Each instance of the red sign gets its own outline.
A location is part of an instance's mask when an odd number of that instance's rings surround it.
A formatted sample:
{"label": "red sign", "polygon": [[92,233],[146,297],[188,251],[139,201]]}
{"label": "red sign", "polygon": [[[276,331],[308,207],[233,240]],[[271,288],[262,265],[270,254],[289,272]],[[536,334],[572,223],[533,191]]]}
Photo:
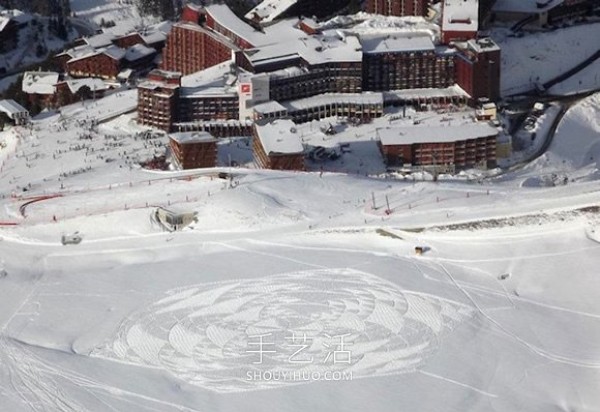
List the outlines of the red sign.
{"label": "red sign", "polygon": [[241,92],[244,93],[251,93],[251,85],[249,84],[242,84],[241,87]]}

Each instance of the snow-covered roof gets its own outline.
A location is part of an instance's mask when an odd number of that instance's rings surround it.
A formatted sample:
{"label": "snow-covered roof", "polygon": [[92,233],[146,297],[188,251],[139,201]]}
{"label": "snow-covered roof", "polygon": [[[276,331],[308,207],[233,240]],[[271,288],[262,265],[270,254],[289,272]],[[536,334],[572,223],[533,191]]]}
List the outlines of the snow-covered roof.
{"label": "snow-covered roof", "polygon": [[117,79],[122,80],[129,80],[132,75],[134,72],[134,70],[130,68],[122,70],[121,71],[117,76]]}
{"label": "snow-covered roof", "polygon": [[11,20],[15,22],[20,25],[27,23],[33,19],[32,15],[28,13],[24,13],[23,11],[16,9],[12,9],[8,10],[0,10],[0,31],[2,31],[8,23]]}
{"label": "snow-covered roof", "polygon": [[276,101],[268,101],[254,106],[253,109],[256,113],[264,114],[265,113],[269,113],[284,112],[287,110],[285,106]]}
{"label": "snow-covered roof", "polygon": [[309,37],[310,40],[305,43],[301,39],[301,44],[305,46],[304,50],[300,49],[301,56],[310,64],[318,64],[328,62],[355,62],[362,61],[362,47],[357,37],[352,35],[342,36],[338,33],[334,35],[331,31],[322,35],[314,35]]}
{"label": "snow-covered roof", "polygon": [[84,44],[67,50],[57,55],[58,56],[67,55],[71,57],[72,59],[76,59],[82,57],[95,54],[96,52],[95,48],[89,45],[85,44]]}
{"label": "snow-covered roof", "polygon": [[284,78],[293,77],[308,73],[308,69],[304,67],[294,66],[290,66],[285,68],[271,72],[267,73],[261,73],[256,76],[263,76],[267,75],[271,78]]}
{"label": "snow-covered roof", "polygon": [[12,119],[15,115],[20,114],[27,113],[28,111],[15,101],[11,99],[5,100],[0,100],[0,111],[5,113]]}
{"label": "snow-covered roof", "polygon": [[399,52],[422,51],[431,51],[435,49],[433,42],[430,37],[426,35],[396,34],[383,36],[361,36],[361,41],[364,53],[378,53]]}
{"label": "snow-covered roof", "polygon": [[276,154],[301,154],[304,150],[299,136],[296,132],[296,126],[293,121],[286,119],[279,119],[263,125],[256,125],[257,135],[264,150],[267,155]]}
{"label": "snow-covered roof", "polygon": [[30,94],[48,94],[46,95],[54,94],[55,90],[55,86],[58,82],[59,78],[59,74],[55,72],[47,72],[34,71],[30,72],[25,72],[23,76],[22,87],[23,92]]}
{"label": "snow-covered roof", "polygon": [[206,6],[205,9],[210,16],[220,25],[226,28],[239,37],[246,40],[255,45],[263,43],[265,38],[265,34],[257,30],[236,16],[226,4],[212,4]]}
{"label": "snow-covered roof", "polygon": [[160,22],[153,25],[149,26],[149,30],[155,30],[165,34],[167,34],[170,32],[173,25],[173,22],[166,20],[161,22]]}
{"label": "snow-covered roof", "polygon": [[10,18],[3,16],[0,15],[0,31],[3,31],[10,22],[11,20]]}
{"label": "snow-covered roof", "polygon": [[184,144],[203,143],[214,142],[218,140],[208,132],[200,131],[196,131],[192,132],[185,132],[173,133],[169,134],[169,138],[180,144]]}
{"label": "snow-covered roof", "polygon": [[156,49],[148,47],[142,44],[137,44],[128,48],[125,53],[125,59],[130,62],[135,61],[156,53]]}
{"label": "snow-covered roof", "polygon": [[267,23],[272,21],[277,18],[283,13],[298,2],[298,0],[264,0],[248,12],[244,17],[248,19],[252,19],[257,15],[260,22]]}
{"label": "snow-covered roof", "polygon": [[373,92],[367,93],[327,93],[296,100],[288,101],[282,104],[289,112],[308,109],[321,106],[340,104],[350,104],[381,105],[383,106],[384,101],[382,93]]}
{"label": "snow-covered roof", "polygon": [[329,62],[357,62],[362,61],[362,47],[357,37],[352,35],[345,36],[338,32],[334,31],[330,31],[322,34],[312,35],[306,35],[304,32],[295,30],[296,37],[281,42],[245,51],[249,59],[255,66],[300,58],[313,65]]}
{"label": "snow-covered roof", "polygon": [[109,57],[115,60],[120,60],[124,58],[126,51],[118,46],[112,45],[108,47],[96,49],[92,47],[88,46],[80,46],[80,48],[71,49],[65,53],[73,57],[67,62],[69,63],[84,59],[101,54],[104,54]]}
{"label": "snow-covered roof", "polygon": [[181,92],[181,97],[186,98],[215,97],[213,98],[222,97],[236,97],[237,95],[235,88],[221,87],[200,87],[196,88],[182,87]]}
{"label": "snow-covered roof", "polygon": [[101,79],[91,78],[84,78],[80,79],[75,79],[67,80],[66,82],[72,94],[77,93],[82,87],[86,86],[92,91],[104,91],[108,89],[105,83]]}
{"label": "snow-covered roof", "polygon": [[148,44],[153,44],[160,43],[166,41],[168,35],[161,31],[156,30],[158,31],[150,31],[142,33],[141,36],[145,43]]}
{"label": "snow-covered roof", "polygon": [[396,90],[383,92],[384,100],[413,100],[431,98],[441,98],[445,97],[449,98],[454,97],[470,97],[466,91],[465,91],[459,86],[455,84],[446,88],[428,88],[410,89]]}
{"label": "snow-covered roof", "polygon": [[107,33],[103,33],[95,35],[83,38],[86,43],[92,47],[97,48],[105,47],[111,45],[113,40],[115,37],[114,35]]}
{"label": "snow-covered roof", "polygon": [[114,59],[115,60],[120,60],[125,57],[126,53],[127,52],[123,49],[117,46],[112,45],[114,46],[107,47],[106,49],[101,50],[102,53]]}
{"label": "snow-covered roof", "polygon": [[443,0],[442,31],[451,31],[470,32],[478,30],[479,0]]}
{"label": "snow-covered roof", "polygon": [[224,62],[219,64],[198,72],[182,77],[181,82],[182,87],[181,92],[182,97],[220,96],[233,96],[237,94],[236,91],[237,76],[231,73],[231,62]]}
{"label": "snow-covered roof", "polygon": [[466,42],[467,43],[467,47],[476,52],[483,52],[496,51],[501,49],[491,38],[481,38],[479,39],[472,39]]}
{"label": "snow-covered roof", "polygon": [[138,88],[149,89],[147,90],[166,89],[176,89],[180,87],[178,85],[168,84],[164,82],[157,81],[151,80],[146,80],[139,83],[138,84]]}
{"label": "snow-covered roof", "polygon": [[181,83],[183,87],[205,87],[219,85],[223,85],[228,76],[231,71],[231,62],[227,61],[200,71],[181,77]]}
{"label": "snow-covered roof", "polygon": [[377,133],[382,145],[405,145],[419,143],[443,143],[461,141],[493,136],[498,135],[498,129],[485,122],[454,126],[424,126],[390,127],[377,129]]}

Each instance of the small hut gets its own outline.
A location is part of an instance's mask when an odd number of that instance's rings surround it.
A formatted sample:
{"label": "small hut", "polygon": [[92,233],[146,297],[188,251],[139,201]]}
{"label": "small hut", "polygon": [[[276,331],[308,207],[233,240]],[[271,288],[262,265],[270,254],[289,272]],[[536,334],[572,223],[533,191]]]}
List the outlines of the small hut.
{"label": "small hut", "polygon": [[163,227],[169,231],[176,231],[181,230],[197,220],[197,212],[187,211],[172,209],[167,209],[162,207],[158,207],[155,212],[155,218]]}

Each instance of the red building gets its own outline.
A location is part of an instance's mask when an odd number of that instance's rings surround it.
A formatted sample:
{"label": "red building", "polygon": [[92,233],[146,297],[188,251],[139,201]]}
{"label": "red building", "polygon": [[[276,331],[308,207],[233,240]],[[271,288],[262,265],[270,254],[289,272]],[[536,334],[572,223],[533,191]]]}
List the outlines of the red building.
{"label": "red building", "polygon": [[444,0],[442,3],[442,21],[441,25],[442,33],[442,43],[447,44],[456,41],[464,41],[476,38],[479,27],[479,0]]}
{"label": "red building", "polygon": [[174,124],[239,119],[239,98],[235,92],[229,92],[225,89],[213,88],[206,90],[198,90],[194,87],[181,87],[181,72],[169,72],[161,70],[154,70],[149,74],[148,81],[138,84],[138,123],[153,126],[168,131],[174,129]]}
{"label": "red building", "polygon": [[100,77],[106,79],[116,79],[122,68],[122,60],[125,55],[125,50],[115,47],[110,47],[100,52],[96,52],[71,59],[66,63],[67,71],[72,77]]}
{"label": "red building", "polygon": [[196,24],[201,24],[201,17],[202,19],[201,13],[202,7],[194,4],[188,3],[183,7],[181,15],[180,21],[184,22],[188,22]]}
{"label": "red building", "polygon": [[366,0],[365,11],[369,13],[393,16],[428,16],[429,0]]}
{"label": "red building", "polygon": [[299,136],[295,134],[295,124],[290,120],[279,119],[268,123],[258,122],[254,124],[253,131],[253,146],[254,158],[257,165],[262,168],[278,170],[304,170],[304,150]]}
{"label": "red building", "polygon": [[203,8],[200,23],[204,22],[205,26],[213,31],[226,37],[240,49],[247,49],[254,48],[253,39],[257,36],[264,37],[264,33],[261,32],[259,26],[255,28],[251,26],[249,21],[245,22],[238,18],[228,6],[224,4],[212,4]]}
{"label": "red building", "polygon": [[[74,79],[64,80],[58,73],[52,72],[25,72],[23,77],[22,86],[22,90],[27,96],[30,105],[45,108],[53,108],[63,106],[84,99],[89,99],[93,97],[102,98],[108,88],[103,80],[90,78],[82,79]],[[82,88],[87,88],[87,93],[82,92]]]}
{"label": "red building", "polygon": [[445,88],[454,84],[454,57],[452,52],[446,48],[436,48],[429,36],[421,36],[409,37],[397,35],[367,39],[363,39],[363,57],[362,90],[367,91],[383,91],[422,88]]}
{"label": "red building", "polygon": [[128,34],[114,38],[112,43],[117,46],[125,49],[138,44],[142,44],[146,45],[146,44],[142,36],[137,32],[133,32]]}
{"label": "red building", "polygon": [[391,167],[415,167],[427,169],[434,168],[438,171],[453,171],[472,167],[489,168],[496,166],[496,151],[498,130],[486,123],[476,123],[459,126],[449,127],[423,127],[419,126],[378,129],[377,134],[380,141],[380,148],[387,165]]}
{"label": "red building", "polygon": [[162,69],[170,71],[179,71],[185,75],[193,73],[232,59],[232,53],[236,48],[225,38],[215,34],[196,24],[187,22],[179,22],[174,25],[168,37],[167,43],[163,51],[163,56]]}
{"label": "red building", "polygon": [[500,84],[501,50],[490,38],[484,38],[456,44],[460,51],[455,58],[456,83],[464,89],[471,97],[474,101],[480,98],[487,98],[493,101],[497,101],[500,97]]}
{"label": "red building", "polygon": [[180,88],[181,84],[181,73],[175,72],[168,72],[160,70],[153,70],[149,75],[149,80],[138,85],[138,116],[137,121],[139,124],[151,126],[167,131],[171,129],[173,123],[176,122]]}
{"label": "red building", "polygon": [[169,134],[170,145],[175,163],[182,169],[207,168],[216,166],[217,158],[217,139],[207,132],[182,132]]}
{"label": "red building", "polygon": [[266,37],[249,24],[239,19],[226,5],[214,4],[205,7],[189,4],[183,8],[180,22],[174,25],[168,37],[164,51],[162,69],[180,71],[185,75],[202,70],[233,58],[233,52],[254,47],[251,39],[256,36]]}

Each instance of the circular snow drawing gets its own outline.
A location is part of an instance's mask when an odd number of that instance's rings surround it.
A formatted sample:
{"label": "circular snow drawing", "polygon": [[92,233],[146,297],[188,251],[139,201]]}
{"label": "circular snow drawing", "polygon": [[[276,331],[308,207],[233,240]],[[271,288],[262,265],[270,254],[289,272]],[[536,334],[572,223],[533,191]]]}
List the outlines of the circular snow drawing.
{"label": "circular snow drawing", "polygon": [[161,368],[188,382],[220,392],[251,390],[321,380],[342,380],[376,375],[411,372],[419,368],[438,347],[441,336],[473,313],[469,307],[429,295],[399,290],[397,286],[373,275],[349,269],[329,269],[285,274],[261,278],[200,285],[173,291],[167,297],[128,319],[121,325],[117,337],[108,344],[94,351],[92,355]]}

